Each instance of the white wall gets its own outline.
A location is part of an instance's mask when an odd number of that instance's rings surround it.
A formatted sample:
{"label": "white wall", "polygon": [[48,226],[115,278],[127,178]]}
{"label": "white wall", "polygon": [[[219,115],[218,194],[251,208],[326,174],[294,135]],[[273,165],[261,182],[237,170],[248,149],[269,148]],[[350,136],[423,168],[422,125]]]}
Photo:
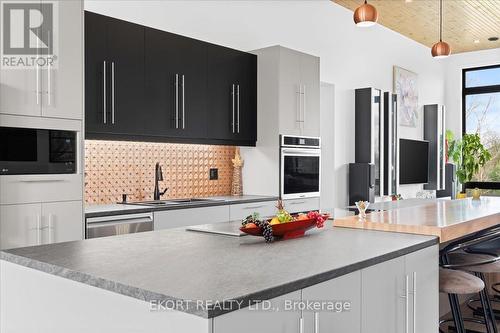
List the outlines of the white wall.
{"label": "white wall", "polygon": [[495,49],[464,53],[453,55],[444,61],[445,73],[445,103],[447,111],[446,127],[454,132],[456,136],[460,136],[462,132],[462,69],[469,68],[500,64],[500,48]]}
{"label": "white wall", "polygon": [[[442,64],[431,58],[428,48],[382,26],[365,29],[356,28],[352,20],[352,12],[327,0],[291,1],[99,1],[85,1],[85,9],[92,11],[180,34],[242,50],[251,50],[273,45],[281,45],[321,57],[321,81],[335,83],[335,164],[330,172],[335,172],[335,208],[347,205],[347,163],[354,161],[354,89],[371,86],[392,92],[392,79],[393,65],[397,65],[419,74],[419,104],[444,103],[443,71]],[[422,138],[422,124],[415,128],[402,127],[401,136],[412,138]],[[402,194],[407,197],[414,195],[419,186],[400,187]]]}

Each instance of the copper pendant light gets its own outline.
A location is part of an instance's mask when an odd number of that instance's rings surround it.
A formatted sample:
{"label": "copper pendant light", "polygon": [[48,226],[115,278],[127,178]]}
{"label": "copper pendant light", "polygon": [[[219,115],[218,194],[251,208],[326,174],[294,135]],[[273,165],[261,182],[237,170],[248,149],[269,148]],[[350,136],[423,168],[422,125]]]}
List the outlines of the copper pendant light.
{"label": "copper pendant light", "polygon": [[431,53],[433,57],[437,59],[444,58],[448,57],[451,53],[451,49],[448,43],[442,41],[442,26],[443,26],[442,22],[443,0],[440,0],[440,41],[436,43],[432,46]]}
{"label": "copper pendant light", "polygon": [[356,26],[361,27],[368,27],[372,26],[376,24],[378,19],[378,13],[376,9],[373,5],[367,3],[367,1],[365,0],[364,3],[355,10],[353,17]]}

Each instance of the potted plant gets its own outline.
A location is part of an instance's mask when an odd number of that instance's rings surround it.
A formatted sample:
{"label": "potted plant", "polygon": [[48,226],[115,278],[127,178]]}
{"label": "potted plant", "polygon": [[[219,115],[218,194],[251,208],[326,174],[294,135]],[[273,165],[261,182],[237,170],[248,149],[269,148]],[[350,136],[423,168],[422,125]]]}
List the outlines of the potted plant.
{"label": "potted plant", "polygon": [[465,183],[470,182],[474,176],[485,163],[491,159],[491,154],[483,145],[478,134],[464,134],[461,139],[454,139],[453,133],[447,129],[446,134],[446,139],[448,143],[448,149],[447,154],[449,159],[455,163],[457,167],[457,178],[462,186],[460,194],[456,197],[461,198],[465,198]]}

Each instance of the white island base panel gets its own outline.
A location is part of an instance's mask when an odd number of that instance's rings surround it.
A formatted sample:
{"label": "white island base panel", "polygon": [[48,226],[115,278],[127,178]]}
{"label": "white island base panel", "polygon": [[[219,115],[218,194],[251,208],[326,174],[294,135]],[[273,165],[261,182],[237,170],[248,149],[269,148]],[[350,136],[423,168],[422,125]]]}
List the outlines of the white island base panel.
{"label": "white island base panel", "polygon": [[46,273],[1,260],[0,265],[0,333],[137,333],[142,332],[157,333],[211,333],[211,320],[178,311],[150,311],[150,303]]}

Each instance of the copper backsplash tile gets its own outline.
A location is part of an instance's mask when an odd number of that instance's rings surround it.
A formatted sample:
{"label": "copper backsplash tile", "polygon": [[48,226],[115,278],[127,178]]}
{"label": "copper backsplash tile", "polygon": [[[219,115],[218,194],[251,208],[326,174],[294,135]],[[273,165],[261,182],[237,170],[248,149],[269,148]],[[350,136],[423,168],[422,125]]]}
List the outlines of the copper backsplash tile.
{"label": "copper backsplash tile", "polygon": [[[126,193],[130,201],[151,200],[154,187],[154,168],[156,161],[161,163],[163,170],[164,181],[160,183],[162,189],[168,186],[169,190],[163,198],[179,198],[227,195],[231,194],[232,165],[231,161],[235,153],[235,147],[227,146],[133,142],[85,140],[85,200],[87,204],[102,204],[119,202],[122,198],[122,194]],[[218,168],[218,180],[209,180],[209,170],[212,166]]]}

